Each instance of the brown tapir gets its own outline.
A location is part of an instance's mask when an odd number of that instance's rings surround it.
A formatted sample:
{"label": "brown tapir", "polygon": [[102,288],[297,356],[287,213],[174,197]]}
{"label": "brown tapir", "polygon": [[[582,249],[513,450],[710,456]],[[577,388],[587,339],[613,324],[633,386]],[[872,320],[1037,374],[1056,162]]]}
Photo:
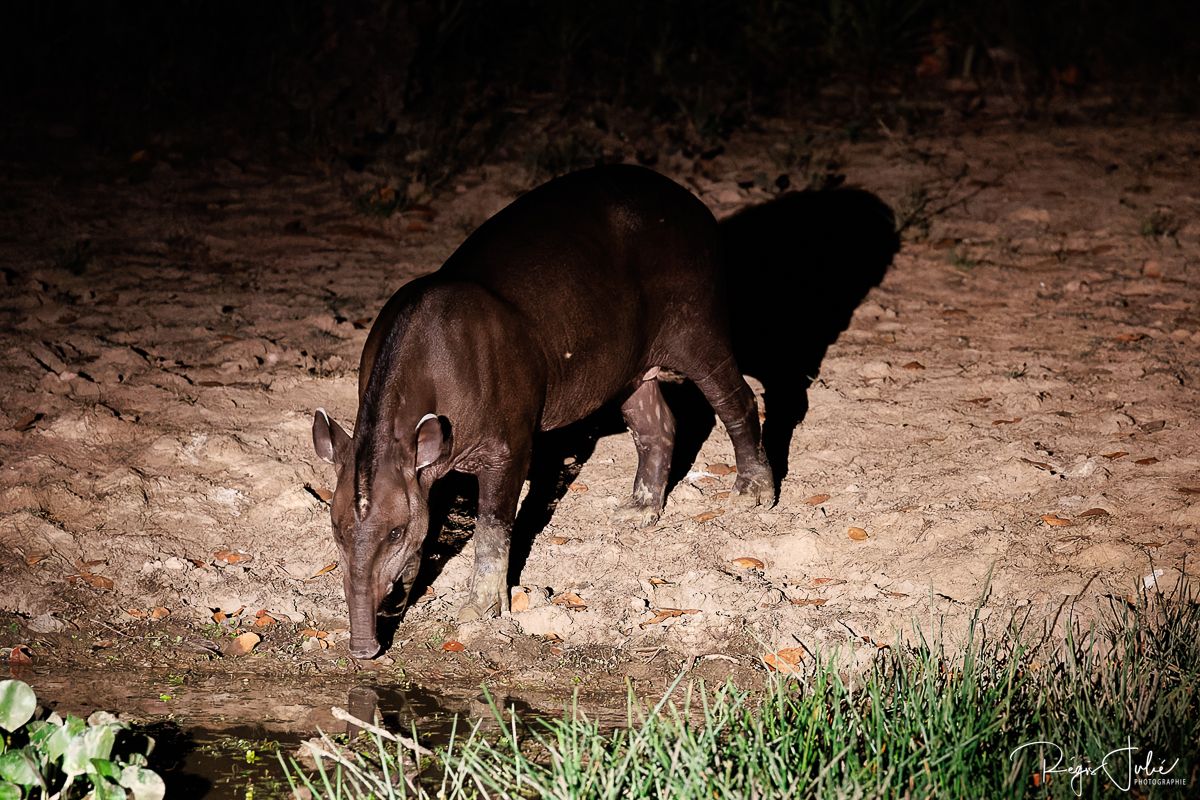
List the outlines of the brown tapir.
{"label": "brown tapir", "polygon": [[351,652],[362,659],[377,655],[376,614],[398,580],[404,593],[412,588],[429,525],[428,497],[431,485],[452,469],[477,476],[479,488],[474,577],[460,621],[496,616],[509,608],[507,573],[511,531],[535,433],[573,423],[617,398],[640,457],[631,497],[616,512],[617,523],[646,525],[656,521],[663,507],[674,439],[674,421],[655,378],[661,369],[679,373],[695,382],[720,417],[734,446],[738,471],[734,491],[747,504],[773,503],[775,484],[763,450],[756,405],[731,352],[719,230],[710,210],[684,188],[651,170],[631,166],[603,166],[558,178],[520,197],[476,230],[438,271],[402,286],[383,308],[368,337],[360,363],[358,414],[353,438],[321,409],[314,416],[313,437],[316,455],[336,465],[337,479],[332,505],[333,532],[342,554],[351,625]]}

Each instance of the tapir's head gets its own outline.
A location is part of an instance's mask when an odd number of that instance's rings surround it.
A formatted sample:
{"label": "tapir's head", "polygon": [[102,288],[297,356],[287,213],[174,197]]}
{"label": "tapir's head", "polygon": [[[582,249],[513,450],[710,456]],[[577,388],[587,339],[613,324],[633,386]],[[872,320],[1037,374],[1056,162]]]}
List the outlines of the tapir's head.
{"label": "tapir's head", "polygon": [[342,557],[345,592],[349,606],[351,625],[350,653],[359,658],[373,658],[381,649],[376,634],[376,617],[383,601],[398,590],[406,598],[419,571],[421,551],[429,526],[428,496],[431,483],[446,471],[445,463],[450,450],[450,432],[448,420],[430,413],[425,415],[415,424],[397,422],[393,430],[358,431],[353,439],[321,408],[314,415],[313,440],[317,456],[335,465],[337,480],[331,506],[333,533]]}

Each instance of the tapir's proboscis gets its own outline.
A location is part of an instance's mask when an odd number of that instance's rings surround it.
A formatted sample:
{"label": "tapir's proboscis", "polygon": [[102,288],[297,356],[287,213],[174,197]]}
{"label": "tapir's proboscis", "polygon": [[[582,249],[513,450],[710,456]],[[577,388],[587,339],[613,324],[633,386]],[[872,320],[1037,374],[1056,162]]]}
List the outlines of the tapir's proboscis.
{"label": "tapir's proboscis", "polygon": [[380,652],[375,620],[381,604],[392,591],[411,592],[429,527],[430,486],[452,470],[476,475],[479,491],[473,582],[459,621],[493,617],[509,610],[508,562],[510,538],[535,433],[577,422],[610,401],[619,402],[639,455],[631,497],[615,512],[616,525],[650,525],[663,510],[676,426],[655,377],[664,370],[693,380],[717,413],[734,447],[738,474],[733,493],[750,506],[774,502],[774,480],[763,451],[757,407],[732,355],[718,225],[707,207],[683,187],[647,168],[607,165],[567,175],[528,192],[479,227],[436,272],[403,285],[385,305],[369,334],[360,362],[358,411],[353,437],[320,409],[313,420],[316,455],[335,464],[337,476],[331,511],[334,536],[341,552],[351,624],[351,653],[369,659]]}

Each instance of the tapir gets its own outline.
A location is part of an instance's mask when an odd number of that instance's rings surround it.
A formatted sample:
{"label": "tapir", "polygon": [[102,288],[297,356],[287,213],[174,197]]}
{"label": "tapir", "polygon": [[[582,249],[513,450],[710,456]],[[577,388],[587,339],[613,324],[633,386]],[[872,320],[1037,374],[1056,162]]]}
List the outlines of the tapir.
{"label": "tapir", "polygon": [[511,532],[535,434],[576,422],[610,402],[618,402],[639,454],[632,494],[615,512],[616,525],[652,525],[663,509],[676,427],[659,387],[660,374],[682,375],[696,384],[720,419],[736,451],[735,501],[747,505],[772,504],[776,485],[764,454],[756,402],[732,355],[718,225],[706,206],[682,186],[648,168],[610,164],[566,175],[524,194],[480,226],[437,271],[404,284],[384,306],[369,333],[360,362],[358,411],[352,437],[321,408],[315,413],[312,432],[316,455],[335,465],[337,476],[331,511],[334,537],[341,551],[351,624],[350,651],[358,659],[377,656],[376,616],[384,600],[395,591],[410,592],[430,525],[428,500],[432,484],[452,470],[476,475],[478,488],[474,573],[460,622],[496,616],[509,610],[508,562]]}

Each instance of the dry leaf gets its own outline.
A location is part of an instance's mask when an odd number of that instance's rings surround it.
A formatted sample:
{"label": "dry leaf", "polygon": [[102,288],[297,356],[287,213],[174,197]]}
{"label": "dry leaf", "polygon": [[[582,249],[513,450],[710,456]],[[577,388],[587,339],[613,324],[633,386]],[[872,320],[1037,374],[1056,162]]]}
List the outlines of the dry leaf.
{"label": "dry leaf", "polygon": [[838,585],[846,583],[845,579],[840,579],[825,577],[820,578],[813,578],[809,583],[814,587],[821,586]]}
{"label": "dry leaf", "polygon": [[798,666],[805,656],[804,648],[785,648],[773,653],[769,653],[763,656],[763,660],[769,669],[784,674],[792,674],[798,671]]}
{"label": "dry leaf", "polygon": [[850,527],[848,530],[848,535],[850,539],[857,541],[863,541],[869,538],[867,531],[858,527]]}
{"label": "dry leaf", "polygon": [[327,504],[331,502],[333,497],[333,492],[325,487],[318,486],[314,486],[310,484],[304,484],[304,489],[310,494],[322,502]]}
{"label": "dry leaf", "polygon": [[78,576],[72,576],[87,583],[94,588],[102,590],[110,590],[114,588],[114,582],[110,579],[106,577],[89,573],[84,573]]}
{"label": "dry leaf", "polygon": [[902,369],[915,370],[924,370],[925,366],[917,361],[912,361],[902,365]]}
{"label": "dry leaf", "polygon": [[1022,457],[1020,460],[1035,467],[1040,470],[1054,472],[1053,466],[1047,463],[1043,462],[1034,461],[1030,459]]}
{"label": "dry leaf", "polygon": [[724,514],[724,510],[718,509],[716,510],[707,511],[696,515],[691,519],[699,523],[704,523]]}
{"label": "dry leaf", "polygon": [[92,650],[100,650],[112,647],[116,643],[110,639],[95,639],[91,646]]}
{"label": "dry leaf", "polygon": [[304,638],[308,638],[325,639],[328,635],[327,631],[310,628],[307,628],[300,631],[300,636]]}
{"label": "dry leaf", "polygon": [[444,643],[442,647],[443,651],[448,652],[461,652],[465,650],[465,644],[455,640],[451,640]]}
{"label": "dry leaf", "polygon": [[964,402],[966,402],[978,405],[982,405],[986,404],[990,402],[992,398],[988,397],[979,397],[977,398],[969,399]]}
{"label": "dry leaf", "polygon": [[582,610],[587,608],[586,603],[581,599],[579,595],[573,592],[567,591],[560,594],[553,599],[553,604],[563,606],[571,610]]}
{"label": "dry leaf", "polygon": [[739,568],[749,570],[763,570],[765,565],[761,560],[753,557],[740,557],[732,560],[731,563]]}
{"label": "dry leaf", "polygon": [[1071,520],[1064,518],[1052,513],[1048,513],[1041,516],[1041,520],[1048,525],[1056,527],[1063,527],[1070,526],[1073,524]]}
{"label": "dry leaf", "polygon": [[1092,508],[1078,514],[1077,517],[1081,518],[1090,517],[1106,517],[1110,516],[1110,512],[1102,508],[1096,507],[1097,508]]}
{"label": "dry leaf", "polygon": [[517,591],[512,597],[510,603],[510,609],[512,613],[519,613],[528,610],[530,606],[530,598],[528,592],[522,591]]}
{"label": "dry leaf", "polygon": [[151,620],[157,621],[161,620],[169,616],[172,612],[168,609],[160,606],[161,607],[155,607],[150,613]]}
{"label": "dry leaf", "polygon": [[693,481],[693,484],[702,488],[711,488],[719,485],[719,482],[714,477],[708,476],[704,476]]}
{"label": "dry leaf", "polygon": [[1155,420],[1138,425],[1139,429],[1146,433],[1153,433],[1161,430],[1165,428],[1166,422],[1165,420]]}
{"label": "dry leaf", "polygon": [[[564,640],[558,634],[551,632],[542,635],[543,640],[547,642],[560,642]],[[551,647],[552,651],[557,648],[552,648]]]}
{"label": "dry leaf", "polygon": [[650,610],[654,614],[653,618],[639,625],[643,629],[652,625],[658,624],[668,619],[690,614],[695,614],[700,613],[700,609],[655,608]]}
{"label": "dry leaf", "polygon": [[826,598],[790,598],[790,604],[797,606],[822,606],[828,602]]}
{"label": "dry leaf", "polygon": [[566,487],[570,492],[579,493],[585,493],[589,491],[588,485],[580,482],[573,482]]}
{"label": "dry leaf", "polygon": [[1135,464],[1143,466],[1147,466],[1155,464],[1159,461],[1156,457],[1149,457],[1140,459],[1134,461]]}
{"label": "dry leaf", "polygon": [[724,476],[735,473],[737,471],[735,467],[722,463],[707,464],[706,471],[716,476]]}
{"label": "dry leaf", "polygon": [[805,499],[804,502],[809,505],[814,506],[820,505],[830,499],[830,494],[816,494]]}
{"label": "dry leaf", "polygon": [[650,577],[647,582],[652,586],[671,585],[671,582],[661,578],[657,577]]}
{"label": "dry leaf", "polygon": [[957,316],[967,316],[968,312],[964,309],[952,308],[947,308],[942,311],[942,315],[946,317]]}
{"label": "dry leaf", "polygon": [[1104,458],[1112,460],[1118,459],[1130,454],[1126,451],[1119,450],[1109,453],[1101,454]]}
{"label": "dry leaf", "polygon": [[259,611],[254,622],[252,627],[259,628],[268,627],[275,624],[278,621],[269,614],[264,611]]}
{"label": "dry leaf", "polygon": [[331,562],[323,567],[312,575],[310,579],[314,579],[330,572],[338,567],[338,562]]}
{"label": "dry leaf", "polygon": [[33,663],[32,653],[29,647],[24,644],[18,644],[9,650],[8,664],[13,665],[29,665]]}
{"label": "dry leaf", "polygon": [[250,632],[245,632],[236,637],[225,649],[225,654],[233,656],[243,656],[249,654],[261,641],[261,637],[257,634]]}
{"label": "dry leaf", "polygon": [[24,560],[28,566],[34,566],[47,558],[49,554],[43,553],[34,553],[26,556]]}
{"label": "dry leaf", "polygon": [[714,499],[720,500],[724,500],[728,499],[731,495],[730,491],[727,490],[718,492],[713,495]]}
{"label": "dry leaf", "polygon": [[147,611],[140,609],[132,608],[126,610],[127,615],[133,618],[138,619],[145,619],[147,616]]}
{"label": "dry leaf", "polygon": [[997,426],[1009,424],[1014,424],[1019,422],[1023,419],[1020,417],[1015,417],[1010,419],[1003,419],[993,420],[992,423],[993,426]]}
{"label": "dry leaf", "polygon": [[217,561],[232,565],[249,563],[253,560],[253,556],[241,550],[235,550],[221,549],[213,553],[213,557]]}
{"label": "dry leaf", "polygon": [[558,545],[564,545],[571,541],[571,539],[567,537],[563,536],[555,536],[551,538],[551,544]]}
{"label": "dry leaf", "polygon": [[13,426],[13,430],[20,432],[25,432],[34,428],[38,422],[43,418],[43,414],[34,412],[30,412],[19,419]]}
{"label": "dry leaf", "polygon": [[1182,493],[1188,495],[1200,495],[1200,486],[1191,487],[1187,486],[1182,486],[1177,489]]}

